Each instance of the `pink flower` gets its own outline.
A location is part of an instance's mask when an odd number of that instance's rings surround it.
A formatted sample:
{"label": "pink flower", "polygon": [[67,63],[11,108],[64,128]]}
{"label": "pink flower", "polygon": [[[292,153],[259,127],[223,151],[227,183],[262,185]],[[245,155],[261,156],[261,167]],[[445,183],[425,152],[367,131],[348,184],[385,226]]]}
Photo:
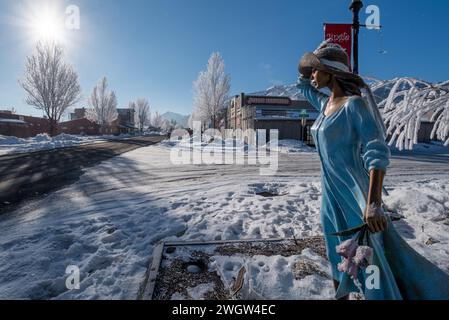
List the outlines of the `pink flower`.
{"label": "pink flower", "polygon": [[361,246],[357,248],[356,253],[354,259],[354,263],[358,266],[362,268],[365,268],[372,264],[373,254],[373,250],[371,247],[365,246]]}
{"label": "pink flower", "polygon": [[349,268],[347,272],[351,277],[353,279],[357,279],[359,267],[351,260],[351,263],[349,264]]}
{"label": "pink flower", "polygon": [[336,248],[336,252],[341,256],[345,258],[351,258],[355,256],[358,245],[357,241],[354,237],[353,239],[347,240],[343,242],[339,245]]}
{"label": "pink flower", "polygon": [[357,277],[358,271],[358,266],[350,259],[344,258],[342,261],[337,267],[340,272],[343,272],[348,274],[354,279],[358,278]]}
{"label": "pink flower", "polygon": [[346,273],[348,271],[349,267],[349,263],[350,263],[349,259],[344,258],[341,263],[339,263],[337,267],[340,272],[342,272]]}

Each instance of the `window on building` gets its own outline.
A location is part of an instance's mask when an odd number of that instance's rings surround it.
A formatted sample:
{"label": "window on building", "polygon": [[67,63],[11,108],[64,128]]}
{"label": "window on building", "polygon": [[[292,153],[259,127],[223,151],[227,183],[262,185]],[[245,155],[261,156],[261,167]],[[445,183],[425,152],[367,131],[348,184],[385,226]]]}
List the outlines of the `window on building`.
{"label": "window on building", "polygon": [[262,116],[273,117],[286,117],[287,115],[287,111],[285,110],[262,110]]}

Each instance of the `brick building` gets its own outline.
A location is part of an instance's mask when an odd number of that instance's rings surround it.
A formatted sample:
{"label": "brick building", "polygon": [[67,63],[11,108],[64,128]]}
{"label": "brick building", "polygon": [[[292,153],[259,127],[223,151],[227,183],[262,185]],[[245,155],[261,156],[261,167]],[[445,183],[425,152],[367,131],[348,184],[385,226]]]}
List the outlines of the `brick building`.
{"label": "brick building", "polygon": [[[135,110],[128,108],[117,108],[118,117],[111,125],[103,129],[103,134],[112,134],[116,135],[123,134],[130,134],[135,132],[138,130],[135,126]],[[84,108],[76,108],[70,115],[70,121],[64,123],[66,127],[71,127],[73,132],[80,132],[75,134],[82,134],[81,132],[97,132],[93,135],[99,135],[101,131],[99,125],[92,126],[94,123],[86,119],[88,109]],[[86,127],[91,128],[86,131]],[[88,135],[91,135],[91,133],[84,133]],[[85,121],[78,121],[83,120]]]}
{"label": "brick building", "polygon": [[63,133],[75,135],[89,135],[93,136],[96,135],[100,135],[100,126],[97,124],[85,118],[80,118],[82,119],[77,119],[69,121],[59,123],[58,128],[58,133]]}
{"label": "brick building", "polygon": [[231,99],[227,114],[227,127],[231,129],[241,129],[244,131],[248,129],[267,129],[267,139],[269,139],[269,130],[275,129],[279,130],[279,140],[290,139],[302,140],[310,145],[314,144],[311,134],[310,129],[314,122],[318,118],[318,113],[307,101],[297,100],[292,100],[288,97],[258,96],[246,95],[243,93]]}
{"label": "brick building", "polygon": [[28,116],[14,114],[10,111],[0,111],[0,135],[11,136],[22,138],[34,137],[39,134],[48,132],[49,128],[49,123],[48,119],[44,118]]}

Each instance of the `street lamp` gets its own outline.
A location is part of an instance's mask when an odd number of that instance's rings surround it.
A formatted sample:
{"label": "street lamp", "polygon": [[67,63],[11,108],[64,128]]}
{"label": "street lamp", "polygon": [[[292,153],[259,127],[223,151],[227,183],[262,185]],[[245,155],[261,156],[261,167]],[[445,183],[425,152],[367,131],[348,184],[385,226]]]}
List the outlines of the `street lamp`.
{"label": "street lamp", "polygon": [[353,15],[353,31],[354,29],[353,54],[354,64],[353,71],[354,75],[359,73],[358,62],[358,40],[360,27],[359,14],[360,11],[363,6],[363,4],[361,0],[353,0],[351,6],[348,8],[352,11]]}

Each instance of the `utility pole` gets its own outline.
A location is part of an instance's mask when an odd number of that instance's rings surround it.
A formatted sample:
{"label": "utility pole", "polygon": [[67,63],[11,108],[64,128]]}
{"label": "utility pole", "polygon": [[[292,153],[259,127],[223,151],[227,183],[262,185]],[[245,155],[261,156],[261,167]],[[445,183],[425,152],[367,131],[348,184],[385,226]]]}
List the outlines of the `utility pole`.
{"label": "utility pole", "polygon": [[354,74],[358,74],[359,72],[358,57],[358,41],[360,28],[359,13],[363,6],[363,4],[361,0],[353,0],[351,5],[349,9],[352,11],[353,15],[353,26],[352,24],[353,30],[353,57],[354,61],[353,72]]}

